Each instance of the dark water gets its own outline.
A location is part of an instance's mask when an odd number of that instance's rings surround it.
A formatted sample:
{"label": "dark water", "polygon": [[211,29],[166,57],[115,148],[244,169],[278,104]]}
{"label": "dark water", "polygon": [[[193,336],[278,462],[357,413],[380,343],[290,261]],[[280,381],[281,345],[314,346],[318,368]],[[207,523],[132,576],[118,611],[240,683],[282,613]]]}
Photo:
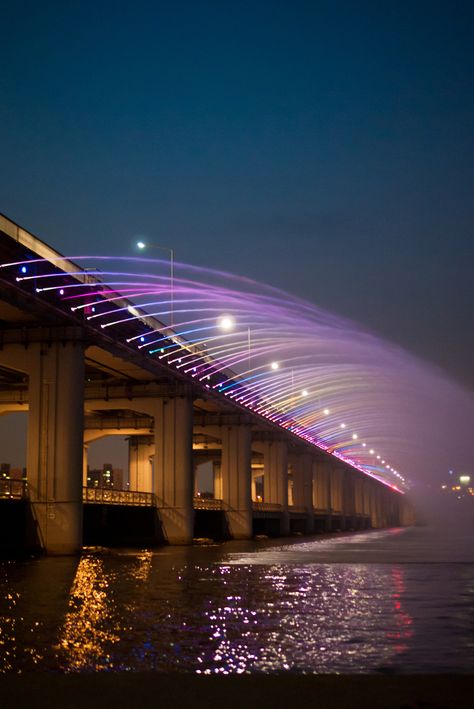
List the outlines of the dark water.
{"label": "dark water", "polygon": [[474,551],[470,535],[458,533],[448,537],[425,528],[373,532],[292,542],[235,542],[204,547],[166,548],[152,552],[89,550],[80,559],[52,558],[0,563],[0,671],[57,671],[61,672],[177,670],[208,674],[287,671],[298,673],[365,673],[472,672],[474,668]]}

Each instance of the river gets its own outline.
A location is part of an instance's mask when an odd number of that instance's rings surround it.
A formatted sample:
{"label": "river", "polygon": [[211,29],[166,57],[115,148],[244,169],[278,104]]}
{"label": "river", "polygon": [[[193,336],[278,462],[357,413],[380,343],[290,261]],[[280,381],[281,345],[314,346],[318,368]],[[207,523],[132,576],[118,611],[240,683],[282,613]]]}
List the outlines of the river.
{"label": "river", "polygon": [[142,551],[101,549],[87,549],[80,558],[63,557],[0,561],[0,672],[9,673],[32,671],[70,673],[98,672],[181,671],[204,674],[267,673],[286,671],[292,673],[470,673],[474,668],[474,552],[471,533],[437,531],[426,526],[322,537],[234,542]]}

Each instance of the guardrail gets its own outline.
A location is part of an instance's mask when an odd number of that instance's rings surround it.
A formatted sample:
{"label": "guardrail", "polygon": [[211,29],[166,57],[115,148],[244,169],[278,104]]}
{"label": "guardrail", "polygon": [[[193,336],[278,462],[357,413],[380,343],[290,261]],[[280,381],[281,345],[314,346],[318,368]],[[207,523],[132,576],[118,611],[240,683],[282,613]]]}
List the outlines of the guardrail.
{"label": "guardrail", "polygon": [[223,501],[220,499],[211,498],[207,498],[199,496],[193,497],[193,505],[194,509],[209,510],[223,510]]}
{"label": "guardrail", "polygon": [[153,493],[136,491],[122,490],[116,490],[105,488],[95,488],[83,487],[83,500],[85,503],[100,504],[111,504],[131,506],[155,506],[155,497]]}
{"label": "guardrail", "polygon": [[0,499],[23,499],[28,497],[28,485],[26,479],[0,478]]}
{"label": "guardrail", "polygon": [[255,500],[252,504],[253,511],[279,512],[283,509],[281,504],[275,503],[255,502]]}

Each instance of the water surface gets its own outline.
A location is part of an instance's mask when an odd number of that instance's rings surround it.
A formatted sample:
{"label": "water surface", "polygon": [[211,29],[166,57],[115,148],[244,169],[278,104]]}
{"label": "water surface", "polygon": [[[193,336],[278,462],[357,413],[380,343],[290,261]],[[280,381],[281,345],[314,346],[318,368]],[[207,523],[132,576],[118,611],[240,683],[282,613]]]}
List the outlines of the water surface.
{"label": "water surface", "polygon": [[79,558],[48,558],[1,562],[0,671],[5,672],[38,671],[81,672],[100,671],[183,671],[206,674],[290,671],[296,673],[366,673],[473,672],[474,666],[474,553],[470,536],[460,533],[448,535],[426,528],[412,528],[286,541],[239,542],[148,551],[88,550]]}

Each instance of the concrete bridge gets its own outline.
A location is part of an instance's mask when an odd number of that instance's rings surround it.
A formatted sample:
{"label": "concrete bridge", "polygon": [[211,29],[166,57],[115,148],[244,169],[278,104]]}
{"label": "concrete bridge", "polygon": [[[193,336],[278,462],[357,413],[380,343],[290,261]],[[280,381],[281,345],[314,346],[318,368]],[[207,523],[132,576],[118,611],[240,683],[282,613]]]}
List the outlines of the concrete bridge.
{"label": "concrete bridge", "polygon": [[[83,544],[83,498],[87,504],[124,504],[153,506],[169,544],[189,544],[195,534],[195,519],[201,509],[215,510],[224,515],[231,538],[248,538],[266,526],[261,521],[270,520],[273,533],[284,535],[296,530],[307,534],[320,530],[394,526],[411,522],[411,512],[404,495],[263,417],[228,399],[208,384],[201,384],[166,363],[152,359],[129,343],[139,332],[140,322],[159,329],[161,323],[145,315],[106,332],[85,317],[85,309],[74,311],[46,287],[48,281],[87,288],[90,277],[73,263],[58,259],[61,255],[5,217],[0,217],[0,264],[12,264],[0,268],[0,415],[15,411],[28,411],[27,459],[28,497],[42,549],[48,553],[76,553]],[[129,436],[129,488],[120,498],[110,492],[108,503],[98,491],[87,490],[87,449],[90,442],[104,435]],[[195,468],[207,460],[213,465],[214,499],[202,500],[195,492]],[[169,334],[169,343],[186,351],[193,347],[177,335]],[[41,280],[42,292],[37,292],[35,278],[22,279],[23,268]],[[117,309],[131,303],[123,299],[114,303]],[[263,484],[263,495],[257,496],[257,481]]]}

